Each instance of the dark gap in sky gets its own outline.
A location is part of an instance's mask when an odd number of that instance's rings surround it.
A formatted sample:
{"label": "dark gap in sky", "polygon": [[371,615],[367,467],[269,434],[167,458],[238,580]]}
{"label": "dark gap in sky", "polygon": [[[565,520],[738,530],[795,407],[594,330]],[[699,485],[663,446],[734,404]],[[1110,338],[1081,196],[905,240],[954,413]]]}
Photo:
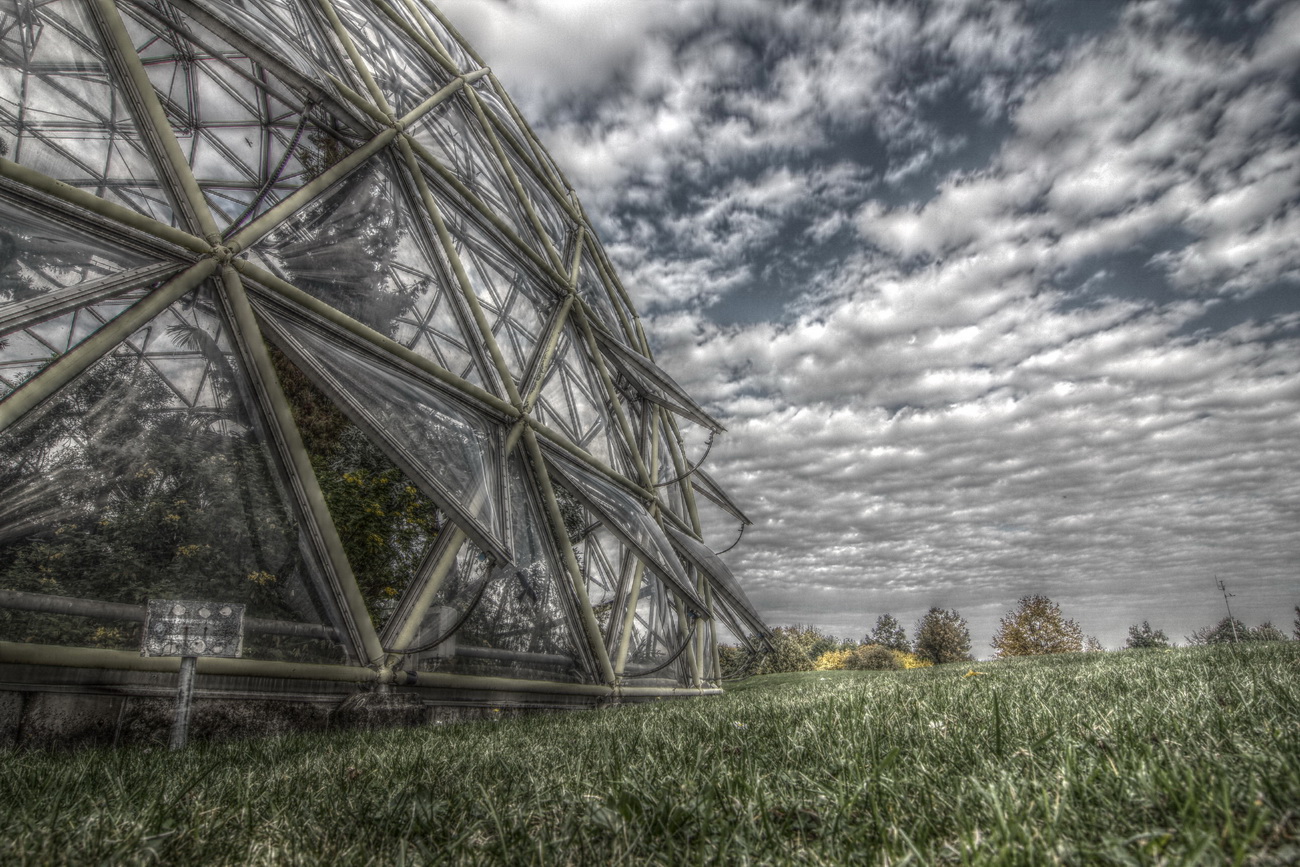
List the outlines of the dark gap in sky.
{"label": "dark gap in sky", "polygon": [[938,154],[928,166],[883,187],[879,196],[881,201],[892,207],[910,204],[921,205],[933,198],[941,182],[951,174],[976,171],[988,166],[1013,131],[1013,126],[1008,116],[989,120],[976,106],[968,90],[950,88],[924,106],[921,120],[936,127],[942,137],[936,144],[949,144],[960,137],[961,143],[950,151]]}
{"label": "dark gap in sky", "polygon": [[796,318],[791,306],[810,290],[816,288],[813,280],[832,271],[862,244],[855,234],[845,227],[818,245],[805,234],[811,223],[807,218],[796,218],[786,221],[781,242],[770,244],[758,249],[757,254],[749,263],[755,276],[747,284],[727,294],[702,313],[719,326],[748,325],[764,322],[785,323]]}
{"label": "dark gap in sky", "polygon": [[1127,0],[1090,0],[1083,2],[1076,0],[1055,0],[1029,10],[1029,17],[1048,44],[1062,47],[1111,29],[1117,22]]}
{"label": "dark gap in sky", "polygon": [[[1276,282],[1247,297],[1234,297],[1224,298],[1212,306],[1201,316],[1189,322],[1177,332],[1181,337],[1207,328],[1215,332],[1221,332],[1250,321],[1265,323],[1278,317],[1296,312],[1296,301],[1300,288],[1290,282]],[[1294,326],[1285,330],[1293,334],[1300,330],[1300,326]]]}
{"label": "dark gap in sky", "polygon": [[1103,303],[1106,298],[1147,301],[1160,306],[1189,298],[1172,286],[1163,271],[1151,261],[1159,253],[1180,249],[1193,239],[1189,234],[1179,228],[1170,228],[1146,238],[1142,243],[1122,252],[1111,252],[1083,259],[1053,277],[1052,283],[1068,293],[1057,305],[1057,309],[1066,312]]}

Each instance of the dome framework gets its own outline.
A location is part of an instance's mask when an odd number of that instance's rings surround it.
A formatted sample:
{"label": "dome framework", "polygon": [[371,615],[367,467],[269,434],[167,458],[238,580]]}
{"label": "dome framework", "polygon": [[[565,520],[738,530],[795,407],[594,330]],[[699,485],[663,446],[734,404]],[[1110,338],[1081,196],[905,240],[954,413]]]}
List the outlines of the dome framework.
{"label": "dome framework", "polygon": [[173,672],[178,662],[133,654],[147,598],[184,598],[246,603],[249,616],[243,659],[201,659],[200,675],[405,685],[468,700],[506,693],[606,697],[708,692],[721,682],[716,643],[720,628],[747,642],[767,631],[739,584],[702,538],[701,503],[747,525],[747,517],[687,454],[682,428],[718,433],[723,428],[655,363],[638,316],[570,186],[490,71],[426,0],[1,0],[0,15],[0,510],[0,666],[55,666],[74,671]]}

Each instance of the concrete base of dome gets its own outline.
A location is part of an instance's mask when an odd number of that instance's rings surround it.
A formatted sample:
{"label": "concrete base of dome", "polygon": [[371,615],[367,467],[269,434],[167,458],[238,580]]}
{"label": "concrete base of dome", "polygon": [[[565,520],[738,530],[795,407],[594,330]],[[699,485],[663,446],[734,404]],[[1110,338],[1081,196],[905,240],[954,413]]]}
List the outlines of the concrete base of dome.
{"label": "concrete base of dome", "polygon": [[[484,688],[485,677],[466,687],[407,685],[379,686],[335,681],[202,673],[197,674],[189,732],[191,741],[218,741],[309,732],[406,727],[506,718],[521,714],[547,711],[595,709],[615,703],[715,694],[721,690],[632,689],[627,695],[568,694],[540,691],[546,684],[530,684],[526,690]],[[138,671],[0,662],[0,748],[68,749],[125,746],[166,748],[173,714],[177,676],[174,672]],[[559,689],[580,685],[552,684]]]}

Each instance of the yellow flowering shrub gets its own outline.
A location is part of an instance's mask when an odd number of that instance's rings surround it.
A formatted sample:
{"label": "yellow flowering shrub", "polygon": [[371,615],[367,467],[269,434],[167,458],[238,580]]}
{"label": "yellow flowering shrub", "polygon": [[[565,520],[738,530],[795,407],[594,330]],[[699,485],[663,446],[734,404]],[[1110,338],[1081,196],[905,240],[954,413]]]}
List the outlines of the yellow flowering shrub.
{"label": "yellow flowering shrub", "polygon": [[914,654],[908,652],[891,649],[891,652],[904,669],[910,669],[931,667],[933,663],[921,659]]}
{"label": "yellow flowering shrub", "polygon": [[814,665],[816,670],[843,670],[846,666],[846,664],[853,651],[851,650],[831,650],[820,654],[815,660]]}

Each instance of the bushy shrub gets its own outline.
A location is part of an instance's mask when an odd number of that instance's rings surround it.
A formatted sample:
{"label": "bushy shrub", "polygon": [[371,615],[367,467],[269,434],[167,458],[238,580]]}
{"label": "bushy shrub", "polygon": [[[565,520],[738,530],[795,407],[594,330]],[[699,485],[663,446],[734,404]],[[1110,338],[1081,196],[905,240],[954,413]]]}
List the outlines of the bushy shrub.
{"label": "bushy shrub", "polygon": [[815,670],[841,670],[846,668],[848,660],[852,655],[853,651],[848,649],[843,650],[830,650],[823,653],[818,656],[814,663]]}
{"label": "bushy shrub", "polygon": [[1257,641],[1283,641],[1287,640],[1285,634],[1279,629],[1273,626],[1270,621],[1266,621],[1252,630],[1250,640]]}
{"label": "bushy shrub", "polygon": [[1148,621],[1144,620],[1140,625],[1131,625],[1129,629],[1125,647],[1134,649],[1145,648],[1167,648],[1171,646],[1167,636],[1162,630],[1152,628]]}
{"label": "bushy shrub", "polygon": [[1286,640],[1286,636],[1269,622],[1265,622],[1254,628],[1246,627],[1242,621],[1232,617],[1225,617],[1212,626],[1203,627],[1186,638],[1190,644],[1199,645],[1236,642],[1277,641]]}
{"label": "bushy shrub", "polygon": [[872,670],[876,671],[891,670],[901,670],[903,666],[890,649],[877,644],[864,644],[851,651],[845,665],[848,670]]}
{"label": "bushy shrub", "polygon": [[771,641],[773,650],[759,657],[753,670],[752,674],[765,674],[814,670],[813,658],[809,655],[808,649],[811,645],[802,629],[798,627],[779,627],[774,629]]}
{"label": "bushy shrub", "polygon": [[719,644],[718,649],[719,666],[724,679],[731,680],[749,676],[759,656],[742,645],[735,645]]}
{"label": "bushy shrub", "polygon": [[923,660],[914,654],[906,651],[891,649],[893,655],[903,669],[911,669],[931,667],[933,663]]}
{"label": "bushy shrub", "polygon": [[932,664],[966,661],[970,659],[970,636],[966,621],[954,610],[942,609],[936,606],[931,608],[917,624],[914,651],[917,657]]}

